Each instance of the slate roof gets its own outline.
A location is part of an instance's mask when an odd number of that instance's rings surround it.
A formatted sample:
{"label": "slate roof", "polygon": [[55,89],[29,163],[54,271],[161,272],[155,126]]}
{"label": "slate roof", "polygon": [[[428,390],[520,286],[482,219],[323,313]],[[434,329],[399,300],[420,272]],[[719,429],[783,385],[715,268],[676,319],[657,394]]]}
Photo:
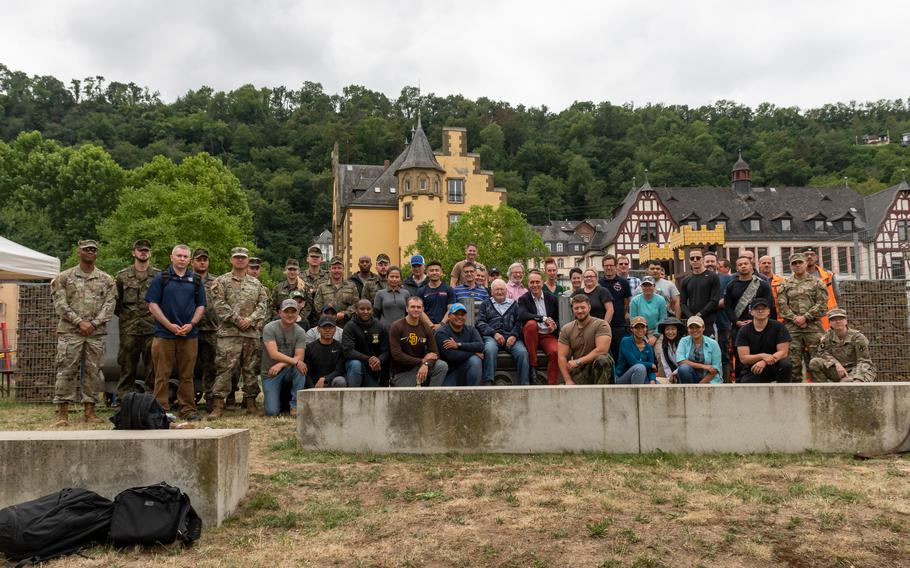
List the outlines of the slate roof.
{"label": "slate roof", "polygon": [[878,231],[882,224],[889,209],[894,201],[896,194],[900,191],[910,191],[910,186],[904,178],[899,184],[885,189],[863,198],[866,218],[869,233],[866,238],[872,239]]}
{"label": "slate roof", "polygon": [[411,142],[399,157],[401,160],[396,169],[392,170],[396,175],[398,171],[415,168],[432,169],[445,172],[444,168],[439,164],[435,157],[430,144],[418,119],[418,124],[413,134]]}
{"label": "slate roof", "polygon": [[[814,223],[807,222],[821,215],[829,221],[852,217],[856,228],[861,230],[867,227],[862,197],[849,187],[839,186],[830,188],[788,187],[770,188],[753,186],[749,194],[740,197],[731,187],[683,187],[657,188],[658,196],[678,223],[696,217],[702,225],[726,218],[726,237],[731,240],[754,240],[758,234],[770,240],[843,239],[852,239],[852,232],[841,232],[837,227],[829,227],[825,232],[814,231]],[[761,233],[750,232],[745,221],[759,217],[762,221]],[[782,231],[771,221],[788,217],[792,219],[790,231]]]}
{"label": "slate roof", "polygon": [[737,160],[734,164],[732,171],[749,170],[750,168],[743,158],[741,152],[740,152]]}

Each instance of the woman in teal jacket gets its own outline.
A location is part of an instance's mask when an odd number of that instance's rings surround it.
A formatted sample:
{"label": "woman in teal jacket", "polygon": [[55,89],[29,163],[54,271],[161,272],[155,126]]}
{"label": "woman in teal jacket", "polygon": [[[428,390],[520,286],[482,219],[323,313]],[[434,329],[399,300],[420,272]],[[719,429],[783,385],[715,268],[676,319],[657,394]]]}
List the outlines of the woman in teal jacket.
{"label": "woman in teal jacket", "polygon": [[714,339],[704,335],[704,320],[698,316],[692,316],[687,321],[688,335],[682,338],[677,348],[676,359],[678,364],[677,375],[679,384],[717,384],[722,382],[721,368],[722,368],[720,347]]}

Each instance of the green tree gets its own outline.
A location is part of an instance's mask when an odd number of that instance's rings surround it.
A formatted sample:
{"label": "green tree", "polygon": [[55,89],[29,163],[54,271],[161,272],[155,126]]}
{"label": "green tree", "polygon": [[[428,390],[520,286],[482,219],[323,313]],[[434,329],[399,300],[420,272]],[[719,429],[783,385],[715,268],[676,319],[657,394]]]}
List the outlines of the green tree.
{"label": "green tree", "polygon": [[437,259],[448,269],[464,257],[464,248],[469,243],[476,244],[479,252],[478,259],[488,267],[498,267],[503,271],[512,263],[518,261],[526,264],[530,258],[539,259],[547,250],[540,236],[534,231],[520,212],[508,206],[472,206],[455,224],[450,226],[445,237],[439,236],[431,222],[422,226],[417,241],[406,249],[405,254],[409,255],[418,251],[427,259]]}

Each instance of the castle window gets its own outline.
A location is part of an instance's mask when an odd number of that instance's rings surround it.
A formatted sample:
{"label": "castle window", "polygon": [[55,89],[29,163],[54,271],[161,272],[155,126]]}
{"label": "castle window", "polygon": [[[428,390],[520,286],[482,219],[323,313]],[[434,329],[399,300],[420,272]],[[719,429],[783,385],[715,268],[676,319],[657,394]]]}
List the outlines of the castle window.
{"label": "castle window", "polygon": [[419,191],[426,191],[427,189],[427,181],[424,177],[419,180]]}
{"label": "castle window", "polygon": [[461,216],[461,214],[459,213],[450,213],[448,216],[448,223],[450,227],[455,224],[457,223]]}
{"label": "castle window", "polygon": [[405,182],[404,189],[405,193],[410,192],[410,180],[406,180]]}
{"label": "castle window", "polygon": [[413,218],[412,203],[405,203],[403,207],[403,220],[410,220]]}
{"label": "castle window", "polygon": [[448,199],[448,203],[464,203],[464,179],[447,179]]}

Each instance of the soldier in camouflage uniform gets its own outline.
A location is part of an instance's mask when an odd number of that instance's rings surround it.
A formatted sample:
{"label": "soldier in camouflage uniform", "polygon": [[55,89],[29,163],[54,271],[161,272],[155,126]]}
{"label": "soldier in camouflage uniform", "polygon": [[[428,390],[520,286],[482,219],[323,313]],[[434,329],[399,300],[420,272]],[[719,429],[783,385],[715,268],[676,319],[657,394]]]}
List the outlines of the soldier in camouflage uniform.
{"label": "soldier in camouflage uniform", "polygon": [[786,327],[791,336],[789,356],[792,364],[792,382],[802,382],[803,358],[804,351],[808,351],[810,358],[816,356],[819,342],[824,331],[820,317],[825,315],[828,298],[827,291],[823,283],[817,278],[808,273],[804,253],[795,253],[789,258],[793,275],[781,286],[778,294],[779,314],[783,319]]}
{"label": "soldier in camouflage uniform", "polygon": [[330,262],[330,268],[329,277],[321,282],[316,288],[313,309],[319,314],[327,304],[332,304],[337,311],[336,320],[338,326],[343,326],[347,320],[353,317],[355,304],[360,299],[357,287],[352,281],[343,279],[343,263],[340,256],[333,256]]}
{"label": "soldier in camouflage uniform", "polygon": [[[126,393],[136,390],[136,381],[142,381],[146,387],[145,391],[150,391],[152,386],[147,377],[155,378],[151,356],[151,347],[154,329],[154,318],[149,311],[145,296],[152,279],[159,270],[150,265],[151,243],[145,239],[139,239],[133,244],[132,254],[135,259],[133,265],[119,271],[115,277],[117,293],[117,301],[115,312],[119,319],[119,345],[117,361],[120,368],[120,376],[117,388],[117,395],[122,398]],[[143,375],[139,377],[137,369],[141,357],[145,367]]]}
{"label": "soldier in camouflage uniform", "polygon": [[272,292],[271,299],[271,310],[270,319],[277,319],[281,304],[285,300],[290,298],[291,292],[299,290],[303,292],[308,301],[304,305],[303,309],[299,312],[299,316],[309,321],[314,290],[314,286],[309,285],[306,281],[300,278],[299,267],[299,262],[295,259],[291,258],[286,260],[285,272],[286,280],[276,284]]}
{"label": "soldier in camouflage uniform", "polygon": [[365,282],[360,298],[369,300],[373,303],[378,292],[388,288],[387,277],[390,266],[390,259],[388,255],[384,253],[380,253],[377,257],[377,272],[375,280]]}
{"label": "soldier in camouflage uniform", "polygon": [[216,376],[216,370],[215,357],[217,349],[217,340],[218,320],[213,303],[213,287],[216,279],[209,272],[209,252],[204,248],[198,248],[193,252],[192,267],[193,271],[201,277],[206,293],[206,309],[198,328],[197,357],[194,372],[194,380],[197,393],[205,393],[206,410],[210,412],[214,406],[212,392]]}
{"label": "soldier in camouflage uniform", "polygon": [[310,307],[309,322],[312,327],[315,324],[320,312],[312,308],[315,300],[315,290],[319,283],[320,283],[328,277],[328,271],[321,269],[322,259],[322,251],[317,245],[309,246],[307,260],[307,268],[300,276],[310,289],[310,294],[307,300]]}
{"label": "soldier in camouflage uniform", "polygon": [[256,406],[256,399],[260,392],[258,381],[261,352],[259,328],[268,317],[269,301],[267,290],[258,280],[247,273],[249,254],[245,247],[235,247],[232,251],[232,271],[218,277],[213,286],[213,302],[221,324],[218,330],[217,351],[217,376],[212,391],[213,409],[206,419],[213,420],[222,416],[226,397],[231,393],[231,380],[235,370],[240,369],[243,384],[244,404],[248,414],[262,415]]}
{"label": "soldier in camouflage uniform", "polygon": [[[358,296],[358,300],[366,297],[365,292],[369,293],[369,288],[377,287],[378,281],[378,276],[371,272],[372,261],[369,256],[363,255],[358,260],[358,265],[359,271],[353,274],[349,277],[349,281],[356,285]],[[373,297],[368,298],[372,303]]]}
{"label": "soldier in camouflage uniform", "polygon": [[817,356],[809,361],[813,381],[854,382],[870,382],[875,380],[877,372],[875,366],[870,357],[868,340],[860,331],[848,327],[846,310],[835,308],[826,313],[831,327],[821,339]]}
{"label": "soldier in camouflage uniform", "polygon": [[84,418],[86,422],[101,423],[101,419],[96,416],[94,409],[97,398],[103,353],[103,346],[107,323],[112,318],[117,300],[115,282],[112,277],[95,267],[98,246],[95,240],[84,240],[79,242],[79,265],[64,271],[56,279],[54,291],[54,308],[60,319],[57,328],[56,380],[54,402],[58,406],[55,427],[68,426],[68,403],[77,403],[76,392],[79,388],[80,366],[82,373],[82,401],[84,405]]}

